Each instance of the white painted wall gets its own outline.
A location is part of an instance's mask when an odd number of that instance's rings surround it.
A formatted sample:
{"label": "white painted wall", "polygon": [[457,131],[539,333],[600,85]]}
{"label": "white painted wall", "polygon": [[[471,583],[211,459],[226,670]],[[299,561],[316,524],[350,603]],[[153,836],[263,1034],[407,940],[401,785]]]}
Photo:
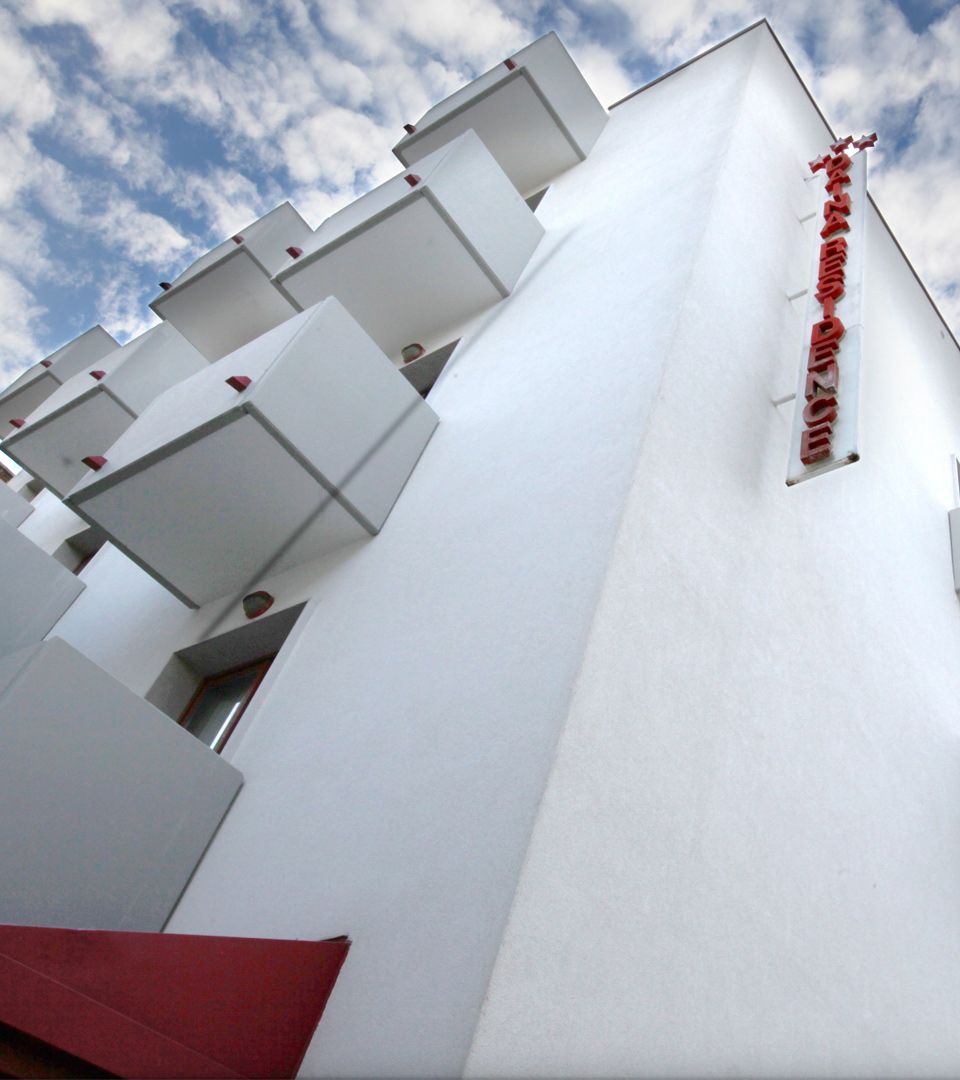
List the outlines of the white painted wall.
{"label": "white painted wall", "polygon": [[[960,1048],[954,1005],[960,994],[960,615],[952,584],[945,514],[951,499],[949,456],[960,438],[960,366],[955,348],[872,210],[870,214],[861,463],[788,490],[783,486],[793,403],[776,410],[767,399],[780,345],[779,298],[798,240],[793,197],[806,160],[829,141],[763,27],[750,35],[758,50],[700,246],[563,733],[467,1069],[469,1075],[823,1076],[958,1075]],[[664,101],[705,89],[710,66],[736,62],[726,48],[615,111],[614,121],[664,110]]]}
{"label": "white painted wall", "polygon": [[[246,784],[169,924],[169,931],[325,936],[348,932],[355,942],[303,1069],[303,1075],[451,1075],[462,1068],[585,642],[603,573],[676,324],[677,301],[691,270],[722,151],[729,139],[747,68],[736,64],[718,68],[710,102],[675,99],[651,125],[613,117],[589,159],[556,182],[537,212],[547,232],[513,294],[466,336],[430,399],[442,421],[380,536],[316,570],[313,614],[252,721],[228,744],[227,757],[243,771]],[[677,174],[674,133],[698,118],[705,122],[689,171]],[[680,198],[685,212],[662,227]],[[731,47],[738,56],[752,53],[750,42]]]}

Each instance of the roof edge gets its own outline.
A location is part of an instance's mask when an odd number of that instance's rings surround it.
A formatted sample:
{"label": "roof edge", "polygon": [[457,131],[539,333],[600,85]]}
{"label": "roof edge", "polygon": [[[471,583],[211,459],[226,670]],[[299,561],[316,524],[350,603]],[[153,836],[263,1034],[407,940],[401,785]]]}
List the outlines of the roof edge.
{"label": "roof edge", "polygon": [[[766,17],[762,17],[754,22],[672,69],[660,75],[609,106],[610,111],[739,38],[763,26],[767,29],[787,64],[832,138],[837,138],[834,130]],[[960,342],[880,209],[869,189],[866,196],[883,226],[955,347],[960,352]]]}

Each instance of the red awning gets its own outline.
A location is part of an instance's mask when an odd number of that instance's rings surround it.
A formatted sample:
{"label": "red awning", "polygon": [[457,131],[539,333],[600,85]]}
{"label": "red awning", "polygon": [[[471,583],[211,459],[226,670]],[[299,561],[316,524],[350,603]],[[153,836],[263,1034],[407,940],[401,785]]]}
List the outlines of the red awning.
{"label": "red awning", "polygon": [[[0,1022],[63,1054],[71,1055],[119,1077],[294,1077],[349,949],[349,940],[305,941],[9,926],[0,926]],[[22,1050],[6,1054],[0,1032],[0,1072],[23,1076]]]}

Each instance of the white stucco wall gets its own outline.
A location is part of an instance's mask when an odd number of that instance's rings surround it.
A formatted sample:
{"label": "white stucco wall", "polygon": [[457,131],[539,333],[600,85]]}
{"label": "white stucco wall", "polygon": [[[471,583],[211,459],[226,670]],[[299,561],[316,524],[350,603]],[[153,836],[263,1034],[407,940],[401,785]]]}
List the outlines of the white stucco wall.
{"label": "white stucco wall", "polygon": [[[952,583],[946,517],[951,498],[949,458],[960,438],[960,357],[875,214],[870,210],[860,463],[788,490],[784,484],[793,403],[775,409],[782,295],[798,235],[791,192],[827,138],[763,27],[754,67],[700,247],[564,729],[467,1069],[469,1075],[819,1076],[956,1075],[960,1068],[960,1035],[953,1006],[960,993],[960,614]],[[673,77],[621,108],[639,113],[689,89]],[[726,49],[687,70],[692,85]],[[787,357],[795,379],[800,337]]]}
{"label": "white stucco wall", "polygon": [[[614,116],[588,160],[559,179],[537,210],[547,232],[513,294],[466,336],[430,399],[442,421],[381,535],[331,563],[316,563],[313,613],[254,718],[226,753],[245,775],[245,786],[167,927],[174,931],[322,936],[349,933],[355,942],[303,1068],[303,1075],[456,1074],[464,1061],[585,642],[607,559],[676,325],[677,302],[692,268],[720,158],[731,132],[748,67],[735,63],[718,69],[710,102],[676,99],[643,124]],[[674,167],[675,132],[699,118],[705,122],[696,157],[683,175]],[[754,46],[744,41],[733,52],[748,59]],[[685,212],[662,224],[680,199]]]}

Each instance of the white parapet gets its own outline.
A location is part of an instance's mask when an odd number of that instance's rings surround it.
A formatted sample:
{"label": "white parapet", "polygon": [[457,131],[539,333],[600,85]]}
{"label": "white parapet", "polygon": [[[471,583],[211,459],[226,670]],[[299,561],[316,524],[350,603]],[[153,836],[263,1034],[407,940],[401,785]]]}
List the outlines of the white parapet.
{"label": "white parapet", "polygon": [[301,249],[312,235],[311,229],[289,202],[285,202],[234,236],[201,257],[175,279],[150,305],[155,313],[172,324],[210,361],[219,359],[284,321],[297,311],[271,281],[272,275],[289,260],[288,248]]}
{"label": "white parapet", "polygon": [[387,355],[398,362],[402,348],[410,343],[442,343],[443,332],[457,327],[510,293],[542,236],[544,230],[478,137],[470,131],[418,162],[416,171],[398,175],[323,222],[298,258],[288,260],[275,279],[295,304],[304,308],[334,294]]}
{"label": "white parapet", "polygon": [[557,176],[586,157],[606,123],[608,113],[599,102],[555,32],[550,32],[431,108],[393,149],[400,162],[409,167],[468,129],[475,130],[524,198],[542,189]]}
{"label": "white parapet", "polygon": [[[0,575],[0,651],[0,656],[39,641],[49,632],[86,586],[60,563],[25,536],[11,523],[0,521],[0,564],[5,568]],[[15,499],[21,497],[11,493]]]}
{"label": "white parapet", "polygon": [[0,923],[146,931],[160,930],[242,783],[240,773],[178,725],[62,640],[53,638],[0,658],[0,820]]}
{"label": "white parapet", "polygon": [[312,558],[379,531],[437,423],[436,415],[336,300],[329,298],[163,393],[104,455],[106,460],[71,492],[65,501],[183,601],[194,606],[241,589],[268,573]]}
{"label": "white parapet", "polygon": [[207,366],[205,358],[171,325],[162,322],[111,354],[96,368],[78,373],[56,389],[26,420],[24,425],[3,441],[4,452],[62,497],[88,473],[83,458],[103,453],[159,393]]}
{"label": "white parapet", "polygon": [[34,508],[31,503],[21,492],[3,483],[0,487],[0,520],[14,527],[18,527],[32,513]]}
{"label": "white parapet", "polygon": [[95,365],[120,346],[102,326],[96,325],[25,371],[0,393],[0,436],[16,430],[20,422],[28,416],[64,383],[73,376],[89,366]]}

